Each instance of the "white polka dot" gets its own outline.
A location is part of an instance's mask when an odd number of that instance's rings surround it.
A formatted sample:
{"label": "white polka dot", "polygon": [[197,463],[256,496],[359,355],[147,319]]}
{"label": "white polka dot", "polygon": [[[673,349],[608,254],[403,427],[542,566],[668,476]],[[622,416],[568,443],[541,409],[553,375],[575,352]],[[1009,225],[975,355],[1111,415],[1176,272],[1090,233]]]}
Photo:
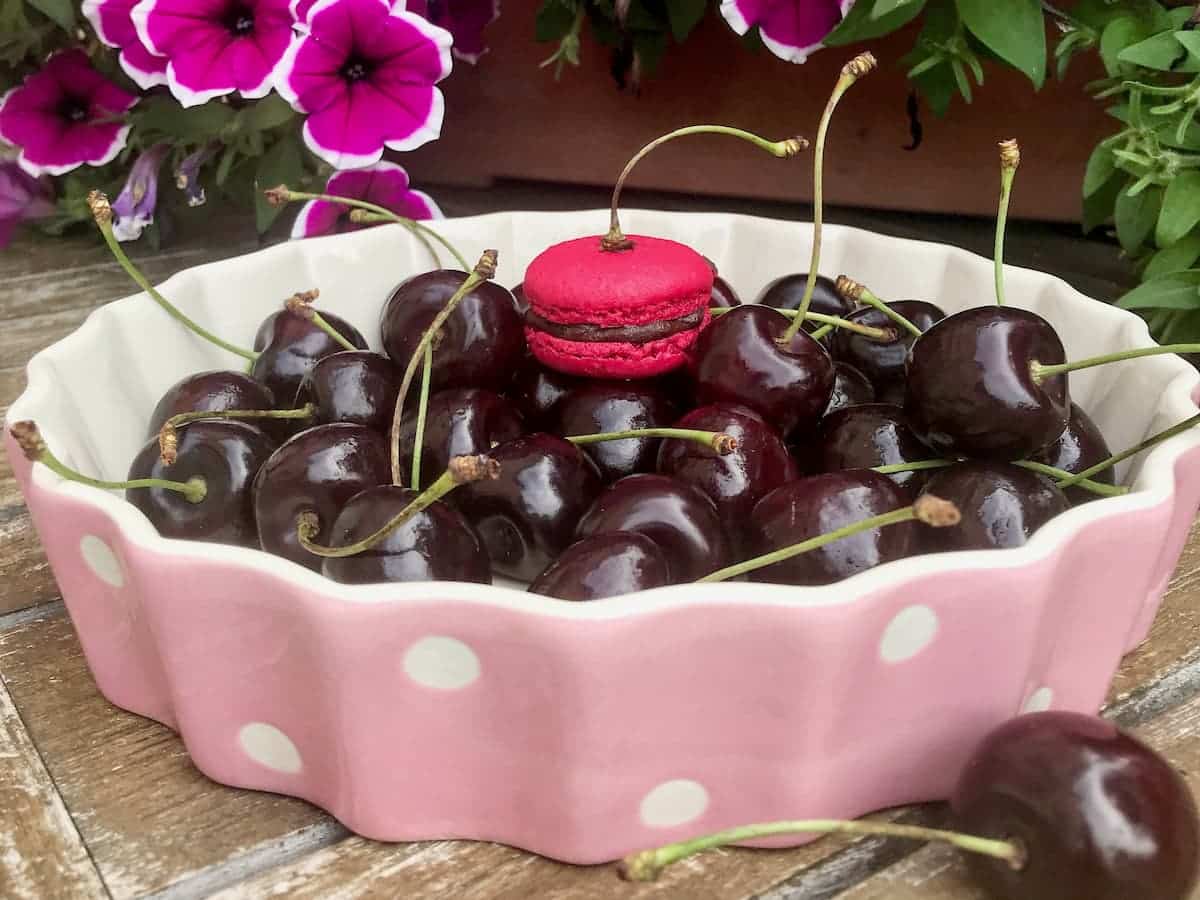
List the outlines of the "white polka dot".
{"label": "white polka dot", "polygon": [[84,536],[80,542],[80,551],[85,562],[95,575],[103,581],[114,587],[124,587],[125,579],[120,562],[115,553],[104,541],[97,537],[89,534]]}
{"label": "white polka dot", "polygon": [[1051,707],[1054,697],[1052,689],[1048,687],[1043,686],[1034,691],[1028,698],[1023,707],[1023,712],[1028,713],[1039,712],[1047,710]]}
{"label": "white polka dot", "polygon": [[885,630],[880,643],[880,656],[883,661],[890,663],[896,663],[908,660],[915,656],[931,643],[937,632],[938,622],[936,613],[928,606],[914,605],[903,610],[894,617]]}
{"label": "white polka dot", "polygon": [[708,806],[709,798],[707,790],[698,782],[686,779],[676,779],[659,784],[644,797],[640,806],[640,817],[643,824],[652,827],[672,827],[688,823],[700,817]]}
{"label": "white polka dot", "polygon": [[296,747],[289,737],[276,727],[265,723],[255,722],[241,727],[238,737],[239,742],[243,750],[251,759],[265,767],[277,771],[290,774],[298,773],[302,767],[302,760]]}
{"label": "white polka dot", "polygon": [[474,651],[465,643],[455,638],[443,636],[428,636],[413,643],[404,654],[403,669],[411,679],[424,686],[446,690],[455,690],[465,687],[478,679],[481,669],[480,662]]}

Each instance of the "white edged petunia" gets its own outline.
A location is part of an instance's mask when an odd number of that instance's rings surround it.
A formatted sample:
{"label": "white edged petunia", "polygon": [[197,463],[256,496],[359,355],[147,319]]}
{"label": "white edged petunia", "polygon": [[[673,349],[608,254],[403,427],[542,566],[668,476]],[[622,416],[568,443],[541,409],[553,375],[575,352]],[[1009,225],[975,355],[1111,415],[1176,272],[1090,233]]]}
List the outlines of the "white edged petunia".
{"label": "white edged petunia", "polygon": [[[325,194],[370,202],[409,219],[422,220],[442,218],[442,212],[434,200],[423,192],[410,188],[408,174],[402,166],[386,161],[382,161],[366,167],[337,172],[330,177],[324,190]],[[351,209],[340,203],[321,200],[310,200],[301,208],[293,225],[291,238],[304,238],[355,230],[370,226],[350,221]]]}
{"label": "white edged petunia", "polygon": [[123,70],[143,91],[167,83],[167,59],[148,50],[139,37],[131,17],[131,13],[138,0],[83,0],[81,10],[92,25],[99,39],[109,47],[119,48],[118,60]]}
{"label": "white edged petunia", "polygon": [[803,63],[811,53],[820,48],[825,37],[835,27],[854,4],[854,0],[721,0],[720,12],[737,34],[744,34],[756,25],[764,45],[782,59],[796,63]]}

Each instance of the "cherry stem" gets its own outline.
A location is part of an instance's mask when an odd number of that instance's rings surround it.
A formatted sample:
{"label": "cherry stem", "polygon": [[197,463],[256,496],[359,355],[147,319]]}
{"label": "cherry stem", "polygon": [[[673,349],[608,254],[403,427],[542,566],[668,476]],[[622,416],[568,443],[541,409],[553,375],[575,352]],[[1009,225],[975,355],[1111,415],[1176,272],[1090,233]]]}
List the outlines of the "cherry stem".
{"label": "cherry stem", "polygon": [[697,579],[697,583],[720,582],[767,567],[864,531],[915,520],[934,527],[950,527],[958,524],[961,518],[958,508],[951,502],[930,494],[920,496],[915,503],[909,506],[865,519],[815,537],[721,569]]}
{"label": "cherry stem", "polygon": [[467,276],[460,287],[449,299],[422,335],[407,365],[396,400],[390,432],[391,452],[391,471],[393,483],[399,486],[402,482],[400,454],[400,434],[404,404],[418,368],[425,357],[425,350],[432,342],[445,322],[460,302],[478,285],[494,277],[498,255],[496,250],[485,250],[476,266]]}
{"label": "cherry stem", "polygon": [[609,232],[601,239],[602,250],[611,251],[628,250],[633,245],[625,236],[620,226],[618,209],[622,189],[632,170],[645,156],[658,147],[677,138],[699,134],[719,134],[742,139],[779,158],[789,158],[797,155],[810,145],[805,138],[793,137],[778,141],[771,141],[745,130],[722,125],[694,125],[678,129],[653,140],[642,148],[629,160],[616,181],[612,195]]}
{"label": "cherry stem", "polygon": [[485,479],[496,479],[500,473],[500,464],[495,460],[483,455],[471,456],[457,456],[452,458],[447,469],[431,485],[377,531],[354,543],[339,547],[328,547],[315,543],[315,539],[320,530],[320,523],[317,514],[311,510],[301,513],[297,518],[297,540],[309,552],[324,558],[344,558],[360,554],[369,550],[410,519],[461,485]]}
{"label": "cherry stem", "polygon": [[1200,343],[1181,343],[1128,350],[1056,364],[1044,364],[1035,360],[1030,363],[1031,375],[1035,383],[1039,384],[1049,377],[1121,361],[1146,357],[1169,354],[1200,353]]}
{"label": "cherry stem", "polygon": [[654,881],[665,867],[702,851],[753,839],[779,835],[844,833],[942,842],[964,850],[1006,861],[1015,869],[1020,869],[1026,861],[1026,854],[1022,846],[1015,842],[991,839],[939,829],[873,820],[816,819],[772,822],[741,826],[627,856],[619,865],[618,871],[623,878],[632,881]]}
{"label": "cherry stem", "polygon": [[[292,190],[285,185],[280,185],[274,188],[265,189],[263,193],[268,202],[274,206],[281,206],[290,202],[315,200],[339,204],[354,209],[362,210],[380,216],[380,220],[403,225],[415,234],[419,232],[435,239],[450,252],[460,267],[465,270],[469,268],[466,258],[459,252],[457,248],[435,230],[416,220],[398,215],[385,207],[365,201],[337,195],[296,191]],[[434,253],[435,261],[438,256]]]}
{"label": "cherry stem", "polygon": [[99,230],[113,255],[121,267],[142,290],[167,313],[198,336],[218,347],[252,362],[258,357],[258,353],[229,343],[201,326],[163,296],[145,277],[129,258],[114,234],[112,225],[113,213],[107,196],[102,192],[94,190],[89,193],[87,201]]}
{"label": "cherry stem", "polygon": [[1121,452],[1114,455],[1059,482],[1059,487],[1063,488],[1077,485],[1084,486],[1087,479],[1100,472],[1104,471],[1137,454],[1200,424],[1200,413],[1156,434]]}
{"label": "cherry stem", "polygon": [[725,433],[691,429],[669,428],[644,428],[639,429],[582,435],[566,436],[566,440],[577,445],[586,445],[611,441],[639,438],[656,438],[689,440],[703,445],[720,455],[727,455],[738,448],[739,442],[737,438]]}
{"label": "cherry stem", "polygon": [[810,333],[810,336],[815,340],[820,340],[835,330],[835,326],[831,324],[826,324]]}
{"label": "cherry stem", "polygon": [[288,312],[306,319],[311,322],[345,350],[355,351],[359,349],[332,326],[312,305],[319,296],[318,288],[294,294],[284,304]]}
{"label": "cherry stem", "polygon": [[292,409],[247,410],[239,409],[190,411],[178,414],[167,419],[160,429],[158,439],[160,450],[160,458],[165,465],[172,465],[176,462],[178,439],[177,431],[179,427],[198,420],[232,420],[283,419],[311,419],[316,413],[316,404],[308,403],[301,407]]}
{"label": "cherry stem", "polygon": [[820,260],[823,216],[823,159],[828,130],[835,109],[842,96],[858,79],[872,70],[877,64],[874,56],[869,52],[864,52],[848,62],[843,68],[828,101],[819,124],[814,151],[813,172],[813,236],[810,263],[805,291],[798,310],[799,315],[778,341],[785,346],[793,339],[809,309],[815,290]]}
{"label": "cherry stem", "polygon": [[21,421],[10,426],[10,433],[29,461],[41,463],[64,479],[103,489],[118,490],[149,488],[158,488],[182,493],[188,502],[201,503],[207,495],[207,484],[201,476],[195,476],[184,482],[155,478],[130,479],[126,481],[110,481],[88,477],[64,464],[49,449],[33,421]]}
{"label": "cherry stem", "polygon": [[[1066,470],[1033,461],[1021,460],[1011,464],[1060,480],[1056,484],[1060,487],[1077,485],[1094,493],[1105,496],[1117,496],[1129,493],[1129,488],[1124,486],[1115,486],[1093,481],[1085,477],[1077,480],[1075,475]],[[871,469],[877,473],[887,475],[900,473],[944,468],[958,464],[960,460],[934,459],[876,466]]]}
{"label": "cherry stem", "polygon": [[432,343],[425,346],[422,374],[413,444],[413,458],[411,472],[411,484],[414,489],[419,489],[420,483],[422,448],[427,415],[427,409],[430,392],[433,357]]}
{"label": "cherry stem", "polygon": [[994,256],[995,291],[998,305],[1005,306],[1004,272],[1003,267],[1005,233],[1013,182],[1020,160],[1020,150],[1016,140],[1011,139],[1000,142],[1001,174],[1001,186],[999,208],[996,225]]}
{"label": "cherry stem", "polygon": [[[823,335],[828,333],[828,329],[836,328],[850,331],[879,342],[893,342],[899,337],[894,328],[880,328],[864,325],[841,317],[810,311],[804,316],[807,321],[819,323],[823,328],[812,333],[812,337],[818,337],[817,331]],[[715,317],[727,314],[738,307],[723,307],[710,310],[710,314]],[[777,309],[774,311],[790,318],[796,318],[800,315],[797,310]]]}
{"label": "cherry stem", "polygon": [[836,287],[840,295],[849,300],[873,307],[916,337],[921,336],[922,332],[913,322],[894,309],[871,291],[864,285],[844,275],[839,275],[836,281]]}

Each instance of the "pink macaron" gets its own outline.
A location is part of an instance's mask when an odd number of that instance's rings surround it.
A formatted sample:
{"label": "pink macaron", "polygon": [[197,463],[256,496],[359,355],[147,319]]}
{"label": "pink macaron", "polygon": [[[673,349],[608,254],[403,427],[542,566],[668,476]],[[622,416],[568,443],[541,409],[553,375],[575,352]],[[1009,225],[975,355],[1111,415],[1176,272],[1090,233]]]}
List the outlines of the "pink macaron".
{"label": "pink macaron", "polygon": [[709,303],[714,277],[713,269],[702,255],[678,242],[660,238],[632,235],[628,249],[604,250],[599,237],[586,237],[553,245],[537,256],[528,267],[522,287],[529,304],[525,325],[526,340],[532,352],[544,365],[565,373],[602,378],[642,378],[660,374],[684,365],[688,351],[709,319]]}

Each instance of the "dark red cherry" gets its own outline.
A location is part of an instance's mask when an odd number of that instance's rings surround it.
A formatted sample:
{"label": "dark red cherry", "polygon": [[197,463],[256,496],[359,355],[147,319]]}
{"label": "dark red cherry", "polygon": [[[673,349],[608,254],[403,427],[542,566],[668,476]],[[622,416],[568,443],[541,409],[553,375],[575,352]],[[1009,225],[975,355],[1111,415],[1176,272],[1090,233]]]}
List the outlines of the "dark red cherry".
{"label": "dark red cherry", "polygon": [[535,433],[501,444],[488,453],[500,466],[500,478],[471,483],[458,488],[449,498],[466,516],[481,537],[496,572],[526,582],[534,578],[573,541],[575,526],[603,485],[594,463],[581,449],[559,437],[545,433]]}
{"label": "dark red cherry", "polygon": [[[796,273],[782,276],[768,283],[759,294],[757,302],[763,305],[780,309],[796,310],[800,307],[807,285],[808,273]],[[841,295],[837,290],[835,281],[825,276],[818,275],[810,305],[811,311],[828,315],[844,317],[856,309],[854,303]]]}
{"label": "dark red cherry", "polygon": [[[678,415],[678,411],[664,393],[645,383],[594,381],[580,385],[567,393],[556,406],[553,416],[554,424],[549,430],[562,436],[600,433],[669,426]],[[587,445],[583,448],[597,465],[603,479],[610,482],[634,473],[654,470],[660,441],[652,438],[633,438]]]}
{"label": "dark red cherry", "polygon": [[825,412],[825,416],[847,406],[872,402],[876,400],[875,390],[870,381],[856,369],[844,362],[835,362],[835,383],[829,404]]}
{"label": "dark red cherry", "polygon": [[1001,725],[984,739],[965,767],[950,801],[956,828],[960,832],[1019,843],[1026,857],[1020,866],[976,854],[964,854],[975,880],[994,898],[1018,900],[1185,900],[1195,884],[1200,833],[1197,809],[1187,785],[1168,761],[1103,719],[1063,710],[1022,715]]}
{"label": "dark red cherry", "polygon": [[[301,384],[319,359],[345,349],[305,317],[285,309],[274,313],[264,321],[256,337],[255,346],[261,353],[252,365],[251,375],[270,389],[279,408],[291,408]],[[321,316],[349,342],[362,349],[366,349],[366,342],[358,331],[339,317],[322,311]]]}
{"label": "dark red cherry", "polygon": [[390,427],[401,376],[390,359],[374,352],[359,350],[334,353],[319,360],[303,383],[297,395],[297,407],[311,401],[317,406],[315,419],[317,423],[343,422],[362,425],[381,431],[387,431]]}
{"label": "dark red cherry", "polygon": [[[428,485],[445,470],[453,456],[487,454],[494,446],[513,440],[526,432],[521,415],[509,400],[488,390],[473,388],[452,388],[432,394],[428,403],[421,455],[422,483]],[[411,469],[417,413],[413,410],[406,413],[402,421],[400,440],[402,471],[408,473]]]}
{"label": "dark red cherry", "polygon": [[[844,408],[826,415],[821,422],[816,439],[817,447],[816,453],[820,470],[827,472],[881,466],[925,460],[931,457],[931,451],[916,438],[908,427],[901,408],[887,404],[867,403]],[[924,482],[927,472],[914,472],[893,473],[887,476],[914,496]]]}
{"label": "dark red cherry", "polygon": [[907,389],[906,380],[899,380],[885,385],[876,389],[876,401],[903,407],[905,403]]}
{"label": "dark red cherry", "polygon": [[127,489],[126,499],[145,514],[162,536],[257,547],[258,535],[252,500],[252,485],[258,472],[276,448],[276,442],[259,428],[246,422],[235,421],[201,420],[178,427],[177,461],[168,466],[161,461],[157,433],[134,458],[129,471],[128,479],[155,478],[186,482],[197,476],[205,481],[206,494],[203,500],[193,504],[180,492],[158,488]]}
{"label": "dark red cherry", "polygon": [[802,331],[797,333],[786,348],[776,343],[790,325],[784,316],[769,308],[755,305],[746,305],[735,308],[704,329],[694,347],[694,374],[699,402],[721,402],[740,403],[758,411],[782,434],[813,425],[825,411],[831,397],[835,378],[832,360],[823,347]]}
{"label": "dark red cherry", "polygon": [[954,503],[960,509],[961,521],[956,527],[941,529],[927,536],[926,550],[950,550],[985,549],[1022,546],[1034,532],[1052,518],[1070,507],[1069,501],[1048,477],[1012,464],[987,461],[969,461],[935,471],[928,478],[924,491]]}
{"label": "dark red cherry", "polygon": [[[908,353],[916,338],[874,307],[863,307],[847,315],[847,319],[862,325],[878,328],[894,328],[899,336],[895,341],[874,341],[845,329],[836,329],[831,336],[831,352],[835,359],[852,365],[868,378],[878,391],[886,385],[904,380]],[[902,300],[886,304],[904,316],[923,332],[945,317],[945,313],[937,306],[921,300]]]}
{"label": "dark red cherry", "polygon": [[226,370],[200,372],[183,378],[164,393],[150,417],[147,436],[155,439],[166,420],[178,414],[196,411],[254,410],[271,409],[274,405],[274,398],[267,388],[248,374]]}
{"label": "dark red cherry", "polygon": [[531,355],[525,358],[506,392],[516,405],[530,428],[545,430],[553,425],[552,413],[556,405],[568,392],[586,381],[543,366]]}
{"label": "dark red cherry", "polygon": [[523,316],[529,307],[529,303],[525,295],[522,282],[513,287],[511,291],[517,311]]}
{"label": "dark red cherry", "polygon": [[577,532],[580,538],[614,532],[638,532],[652,539],[666,554],[672,582],[693,581],[732,562],[731,549],[713,501],[702,491],[675,479],[655,474],[636,474],[622,479],[603,490],[579,522]]}
{"label": "dark red cherry", "polygon": [[723,308],[739,306],[742,302],[734,288],[723,278],[715,275],[709,304],[710,308]]}
{"label": "dark red cherry", "polygon": [[[753,555],[761,555],[909,505],[910,499],[889,477],[864,469],[809,476],[773,490],[758,502],[750,517]],[[815,585],[834,583],[880,564],[912,555],[918,550],[918,524],[907,522],[880,528],[872,528],[750,573],[752,580],[786,584]]]}
{"label": "dark red cherry", "polygon": [[[525,352],[523,321],[512,294],[494,282],[485,282],[474,289],[461,301],[443,325],[434,356],[432,383],[434,389],[453,386],[470,386],[501,390],[509,383]],[[467,278],[465,272],[450,270],[437,270],[409,278],[394,289],[383,310],[381,324],[383,346],[388,356],[404,371],[424,331]]]}
{"label": "dark red cherry", "polygon": [[716,503],[721,521],[725,523],[735,544],[739,543],[739,535],[755,503],[764,495],[775,488],[798,477],[798,469],[782,440],[760,415],[748,408],[731,404],[714,404],[691,411],[676,423],[677,427],[723,432],[736,438],[740,445],[732,452],[723,456],[693,441],[667,440],[661,443],[657,471],[700,489]]}
{"label": "dark red cherry", "polygon": [[322,559],[304,549],[297,540],[297,519],[301,512],[311,511],[317,514],[320,528],[315,538],[316,543],[328,545],[332,526],[343,506],[361,490],[390,482],[390,461],[387,441],[379,432],[361,425],[337,423],[315,426],[299,433],[280,446],[260,469],[253,488],[255,512],[262,549],[316,570],[321,568]]}
{"label": "dark red cherry", "polygon": [[1070,406],[1066,375],[1050,376],[1040,383],[1031,374],[1031,362],[1053,364],[1065,362],[1064,347],[1051,324],[1035,313],[1014,307],[989,306],[965,310],[936,323],[914,343],[908,368],[905,409],[912,431],[939,456],[962,456],[1009,460],[1027,459],[1059,438],[1068,423]]}
{"label": "dark red cherry", "polygon": [[[344,583],[369,583],[447,580],[491,584],[490,561],[477,535],[459,512],[446,503],[436,501],[391,532],[377,545],[355,556],[323,559],[321,571],[333,580]],[[373,534],[417,498],[417,491],[386,484],[368,488],[350,499],[338,515],[331,529],[330,544],[336,547],[352,544]]]}
{"label": "dark red cherry", "polygon": [[[1082,408],[1072,402],[1067,426],[1061,436],[1037,454],[1033,459],[1072,473],[1078,473],[1108,458],[1111,452],[1101,431]],[[1065,488],[1064,492],[1071,503],[1075,505],[1097,499],[1101,496],[1079,486]],[[1110,485],[1115,484],[1114,468],[1108,468],[1092,476],[1093,480]]]}
{"label": "dark red cherry", "polygon": [[631,532],[607,532],[580,540],[571,545],[535,579],[529,588],[529,592],[574,601],[595,600],[659,587],[670,583],[668,562],[665,554],[654,541],[642,534]]}

